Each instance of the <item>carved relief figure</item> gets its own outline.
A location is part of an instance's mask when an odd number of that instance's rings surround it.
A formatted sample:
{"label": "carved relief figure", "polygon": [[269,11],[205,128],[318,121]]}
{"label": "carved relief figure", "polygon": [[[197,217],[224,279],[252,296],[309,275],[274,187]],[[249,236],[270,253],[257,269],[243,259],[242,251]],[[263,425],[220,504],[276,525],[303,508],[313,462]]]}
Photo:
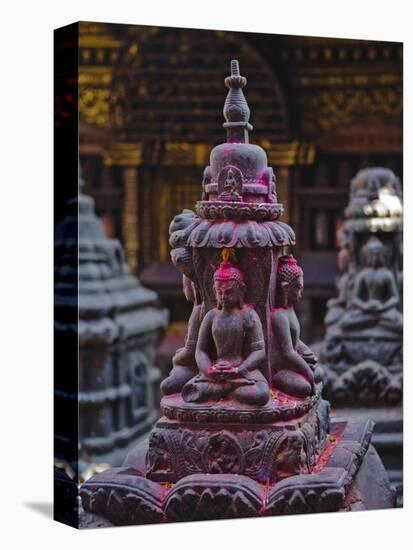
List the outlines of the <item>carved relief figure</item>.
{"label": "carved relief figure", "polygon": [[228,171],[226,180],[224,186],[224,192],[228,194],[232,194],[237,191],[236,190],[236,182],[232,169],[229,169]]}
{"label": "carved relief figure", "polygon": [[183,291],[186,299],[194,304],[191,315],[188,322],[188,330],[184,347],[177,350],[172,361],[173,367],[169,375],[161,384],[161,390],[163,394],[167,395],[180,392],[186,382],[187,382],[196,375],[198,371],[195,358],[195,352],[199,329],[201,324],[203,307],[195,284],[187,277],[183,274]]}
{"label": "carved relief figure", "polygon": [[314,393],[315,389],[315,383],[319,381],[321,377],[320,369],[316,369],[317,359],[313,352],[300,339],[300,328],[294,307],[302,299],[303,285],[303,272],[292,255],[279,257],[277,273],[276,305],[271,314],[271,324],[274,336],[275,353],[273,358],[275,362],[275,373],[273,377],[273,383],[276,388],[292,396],[305,398]]}
{"label": "carved relief figure", "polygon": [[355,276],[351,308],[343,317],[340,324],[342,328],[355,330],[379,326],[393,332],[402,332],[402,314],[398,311],[399,295],[398,290],[393,272],[385,266],[384,247],[380,240],[372,235],[364,246],[362,251],[366,266]]}
{"label": "carved relief figure", "polygon": [[185,385],[182,391],[183,399],[188,402],[216,401],[225,398],[252,405],[265,405],[269,398],[269,389],[266,379],[259,369],[260,365],[265,358],[265,346],[262,326],[258,315],[253,308],[243,303],[246,285],[243,273],[229,261],[223,261],[214,275],[214,288],[217,300],[217,307],[207,313],[201,323],[195,357],[200,373]]}
{"label": "carved relief figure", "polygon": [[237,168],[233,166],[228,166],[223,169],[220,173],[218,177],[218,186],[219,200],[242,201],[242,183],[243,179],[241,171]]}

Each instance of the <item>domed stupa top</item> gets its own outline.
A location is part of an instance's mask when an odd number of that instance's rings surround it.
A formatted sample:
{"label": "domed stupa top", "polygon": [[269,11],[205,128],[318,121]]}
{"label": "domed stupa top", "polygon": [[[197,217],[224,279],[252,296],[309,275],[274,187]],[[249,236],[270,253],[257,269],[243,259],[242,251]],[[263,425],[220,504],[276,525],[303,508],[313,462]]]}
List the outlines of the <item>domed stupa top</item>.
{"label": "domed stupa top", "polygon": [[276,188],[276,179],[272,168],[268,167],[266,153],[261,147],[249,143],[249,133],[253,128],[249,122],[250,110],[242,89],[246,86],[246,78],[240,75],[239,64],[237,60],[231,60],[231,75],[225,78],[225,84],[229,90],[224,104],[223,113],[226,121],[223,125],[227,132],[227,141],[215,147],[210,153],[210,165],[205,168],[203,182],[203,199],[197,203],[197,213],[203,218],[231,218],[254,219],[262,221],[278,219],[282,212],[282,206],[277,203]]}
{"label": "domed stupa top", "polygon": [[204,174],[204,199],[215,201],[251,203],[277,203],[275,188],[275,178],[272,168],[268,168],[266,152],[260,147],[249,143],[249,133],[253,128],[249,122],[250,110],[242,89],[246,86],[246,78],[240,75],[239,64],[237,60],[231,60],[231,75],[225,78],[225,84],[229,90],[224,104],[223,113],[226,121],[223,125],[227,132],[227,142],[219,145],[212,150],[210,156],[210,166],[206,167]]}
{"label": "domed stupa top", "polygon": [[[261,147],[249,143],[248,132],[253,129],[249,122],[250,110],[242,90],[246,84],[246,78],[240,75],[238,60],[231,60],[231,74],[225,80],[228,91],[223,110],[225,121],[223,125],[227,132],[227,141],[213,148],[210,155],[210,164],[205,168],[202,183],[203,191],[201,200],[196,203],[196,214],[192,211],[184,212],[173,220],[170,229],[170,244],[173,249],[207,247],[221,248],[290,246],[294,244],[295,238],[293,230],[279,219],[283,212],[283,206],[277,202],[276,185],[276,178],[272,168],[268,166],[266,153]],[[174,262],[178,261],[179,253],[174,250],[172,256]]]}

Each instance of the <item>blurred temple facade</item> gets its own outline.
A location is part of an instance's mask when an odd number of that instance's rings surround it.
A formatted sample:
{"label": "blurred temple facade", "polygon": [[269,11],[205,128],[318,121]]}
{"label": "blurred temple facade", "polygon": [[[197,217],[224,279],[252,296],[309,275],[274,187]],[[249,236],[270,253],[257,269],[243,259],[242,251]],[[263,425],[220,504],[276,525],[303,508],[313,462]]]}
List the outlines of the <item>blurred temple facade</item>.
{"label": "blurred temple facade", "polygon": [[216,123],[221,117],[224,80],[230,59],[238,58],[250,83],[246,95],[253,114],[251,140],[266,149],[269,162],[275,169],[278,195],[285,208],[283,219],[296,229],[298,259],[306,274],[305,300],[299,312],[305,340],[322,337],[326,301],[335,295],[337,242],[336,233],[342,223],[351,179],[359,169],[369,166],[381,166],[391,169],[402,181],[402,44],[383,42],[151,27],[147,26],[80,23],[79,68],[80,152],[86,185],[85,192],[93,196],[107,236],[120,239],[124,246],[129,265],[142,282],[158,292],[175,325],[188,317],[191,305],[186,302],[181,289],[181,277],[169,260],[168,221],[184,208],[192,208],[199,197],[204,166],[208,164],[209,150],[222,139],[222,130]]}

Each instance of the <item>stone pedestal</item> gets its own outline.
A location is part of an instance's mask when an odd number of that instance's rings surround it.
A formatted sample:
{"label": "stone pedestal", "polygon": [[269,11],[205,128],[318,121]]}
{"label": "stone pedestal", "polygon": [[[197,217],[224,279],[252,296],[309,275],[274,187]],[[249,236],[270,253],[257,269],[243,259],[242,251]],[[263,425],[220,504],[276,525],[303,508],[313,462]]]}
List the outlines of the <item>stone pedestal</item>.
{"label": "stone pedestal", "polygon": [[258,408],[232,403],[206,405],[186,404],[179,395],[163,398],[162,409],[165,415],[150,433],[148,453],[146,459],[146,478],[160,482],[176,482],[191,474],[234,474],[247,476],[261,483],[272,483],[292,475],[310,472],[326,446],[329,426],[328,403],[320,400],[320,390],[317,396],[299,401],[285,398],[285,402],[272,398],[266,406]]}
{"label": "stone pedestal", "polygon": [[[370,510],[394,507],[395,495],[388,482],[382,465],[370,443],[373,425],[369,420],[332,420],[330,433],[320,454],[310,470],[275,481],[260,482],[243,473],[195,473],[181,477],[177,483],[154,481],[144,477],[144,464],[148,449],[148,441],[127,458],[123,467],[111,469],[90,479],[80,490],[84,509],[81,522],[85,527],[99,526],[103,519],[114,525],[122,525],[248,517],[351,510]],[[288,464],[293,464],[293,460],[286,458]]]}

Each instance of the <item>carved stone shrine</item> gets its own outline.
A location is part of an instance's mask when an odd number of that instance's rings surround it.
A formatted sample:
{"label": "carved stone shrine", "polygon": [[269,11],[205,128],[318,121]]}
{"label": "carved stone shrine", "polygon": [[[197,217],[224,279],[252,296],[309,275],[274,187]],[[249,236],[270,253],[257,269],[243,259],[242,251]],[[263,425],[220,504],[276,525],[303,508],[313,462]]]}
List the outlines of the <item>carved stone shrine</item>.
{"label": "carved stone shrine", "polygon": [[[154,364],[154,350],[160,331],[168,323],[167,311],[159,308],[156,293],[143,287],[131,273],[119,241],[105,237],[103,225],[95,214],[93,199],[82,192],[82,181],[80,177],[79,195],[68,202],[66,217],[57,228],[55,243],[55,293],[56,313],[55,326],[57,343],[64,348],[71,339],[74,332],[78,334],[79,352],[79,388],[68,388],[65,365],[61,365],[56,383],[56,413],[62,419],[79,399],[79,447],[71,441],[78,436],[65,428],[64,422],[59,422],[56,431],[56,455],[68,456],[67,449],[75,449],[79,453],[72,457],[71,467],[76,471],[78,460],[80,476],[97,463],[120,465],[126,451],[147,432],[159,416],[157,387],[159,374]],[[67,322],[73,318],[72,310],[78,307],[78,324]]]}
{"label": "carved stone shrine", "polygon": [[374,443],[388,469],[391,476],[398,484],[401,480],[402,458],[402,368],[403,334],[402,299],[403,294],[402,251],[402,194],[399,180],[391,170],[383,168],[367,168],[358,172],[351,182],[349,203],[345,211],[345,221],[338,235],[341,248],[338,255],[338,263],[342,274],[337,284],[338,294],[336,298],[329,300],[325,319],[326,335],[320,351],[320,359],[325,373],[324,386],[325,395],[335,407],[349,407],[353,412],[374,418],[377,423]]}
{"label": "carved stone shrine", "polygon": [[[250,112],[242,90],[247,83],[234,59],[225,84],[229,90],[224,107],[227,141],[213,149],[202,182],[202,198],[196,205],[196,212],[185,210],[174,218],[170,227],[171,256],[175,265],[183,274],[185,294],[193,303],[185,346],[176,352],[170,376],[162,383],[161,417],[147,439],[128,455],[122,467],[110,469],[89,479],[81,488],[85,527],[102,517],[115,525],[330,511],[342,509],[392,507],[394,497],[375,451],[369,445],[373,426],[370,421],[330,420],[328,403],[322,399],[322,372],[313,353],[300,339],[300,327],[294,309],[303,292],[303,272],[288,249],[295,244],[294,230],[279,220],[283,211],[276,194],[276,178],[263,149],[249,143]],[[365,495],[363,466],[376,474],[377,484]]]}

